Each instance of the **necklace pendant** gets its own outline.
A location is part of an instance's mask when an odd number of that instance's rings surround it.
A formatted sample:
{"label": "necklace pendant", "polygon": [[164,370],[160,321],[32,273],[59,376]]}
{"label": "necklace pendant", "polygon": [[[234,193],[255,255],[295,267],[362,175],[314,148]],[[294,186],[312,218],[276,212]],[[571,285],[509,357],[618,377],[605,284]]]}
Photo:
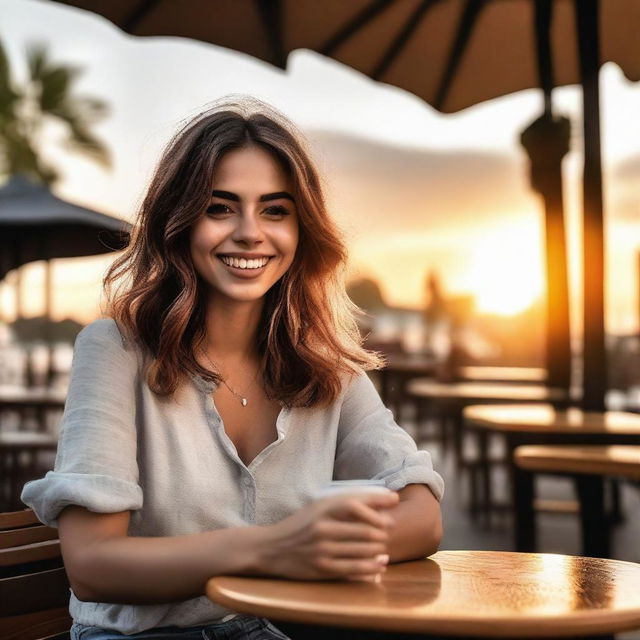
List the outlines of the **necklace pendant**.
{"label": "necklace pendant", "polygon": [[248,402],[247,398],[242,397],[241,400],[242,407],[247,406]]}

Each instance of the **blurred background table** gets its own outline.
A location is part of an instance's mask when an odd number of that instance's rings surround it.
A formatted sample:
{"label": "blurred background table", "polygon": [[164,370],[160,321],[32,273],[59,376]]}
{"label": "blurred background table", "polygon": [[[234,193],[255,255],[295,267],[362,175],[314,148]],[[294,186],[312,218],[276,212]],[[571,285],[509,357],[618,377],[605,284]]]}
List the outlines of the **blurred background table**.
{"label": "blurred background table", "polygon": [[25,506],[20,500],[20,496],[24,483],[41,475],[54,466],[48,463],[43,467],[39,458],[41,452],[56,452],[58,441],[57,437],[51,434],[29,431],[9,431],[0,433],[0,511],[22,510]]}
{"label": "blurred background table", "polygon": [[467,405],[503,403],[512,404],[530,402],[553,403],[563,407],[569,400],[566,390],[548,387],[542,384],[528,383],[510,384],[506,383],[472,382],[443,383],[427,379],[416,378],[407,383],[407,393],[419,402],[426,406],[424,413],[437,415],[438,419],[450,423],[452,428],[451,433],[456,464],[461,468],[465,467],[466,462],[463,456],[463,446],[464,424],[462,413]]}
{"label": "blurred background table", "polygon": [[[533,476],[515,465],[515,449],[523,445],[564,444],[589,445],[640,444],[640,414],[613,411],[599,412],[585,412],[577,408],[560,410],[551,405],[540,404],[534,405],[523,404],[519,405],[487,405],[469,406],[464,409],[464,418],[467,428],[474,430],[478,437],[478,468],[481,474],[482,498],[485,511],[491,507],[491,472],[488,457],[488,434],[497,434],[505,440],[507,464],[511,481],[511,507],[516,510],[514,532],[516,549],[523,551],[534,550],[536,546]],[[604,477],[600,476],[591,487],[590,500],[604,500]],[[619,510],[614,493],[613,508],[614,516],[618,516]],[[601,527],[609,526],[608,521],[602,521]]]}
{"label": "blurred background table", "polygon": [[392,409],[396,420],[401,421],[403,404],[407,401],[406,388],[407,382],[413,378],[435,376],[437,368],[437,359],[423,355],[395,354],[388,356],[386,367],[378,371],[380,382],[380,394],[384,404]]}
{"label": "blurred background table", "polygon": [[546,369],[537,367],[514,367],[492,366],[462,366],[459,371],[459,377],[463,380],[468,381],[487,382],[528,383],[544,383],[547,378],[547,374]]}
{"label": "blurred background table", "polygon": [[19,498],[24,483],[28,481],[42,476],[53,467],[57,447],[59,418],[64,408],[67,393],[63,390],[41,387],[25,388],[12,385],[0,385],[0,511],[25,508]]}
{"label": "blurred background table", "polygon": [[[216,577],[208,581],[206,592],[210,599],[235,611],[269,618],[293,638],[342,638],[337,627],[343,628],[344,638],[380,637],[380,631],[390,638],[399,638],[403,633],[449,636],[532,638],[571,636],[609,638],[616,632],[640,628],[640,565],[628,562],[560,555],[485,551],[442,551],[427,559],[391,565],[379,583],[360,583],[339,581],[313,582],[247,577]],[[378,632],[370,636],[364,631],[357,633],[355,629]]]}
{"label": "blurred background table", "polygon": [[64,408],[66,397],[66,392],[60,389],[41,387],[28,388],[11,385],[0,385],[0,431],[3,431],[3,421],[6,413],[11,412],[18,414],[18,429],[23,430],[30,425],[29,420],[33,420],[37,431],[46,431],[49,427],[49,415],[60,413]]}

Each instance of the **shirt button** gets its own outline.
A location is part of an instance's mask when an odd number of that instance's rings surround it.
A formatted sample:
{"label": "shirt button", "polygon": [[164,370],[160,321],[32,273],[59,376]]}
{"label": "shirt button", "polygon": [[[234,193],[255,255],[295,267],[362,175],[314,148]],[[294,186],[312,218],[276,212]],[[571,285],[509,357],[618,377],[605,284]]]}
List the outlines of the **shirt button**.
{"label": "shirt button", "polygon": [[246,486],[250,486],[251,484],[252,483],[250,478],[248,477],[244,477],[242,483]]}

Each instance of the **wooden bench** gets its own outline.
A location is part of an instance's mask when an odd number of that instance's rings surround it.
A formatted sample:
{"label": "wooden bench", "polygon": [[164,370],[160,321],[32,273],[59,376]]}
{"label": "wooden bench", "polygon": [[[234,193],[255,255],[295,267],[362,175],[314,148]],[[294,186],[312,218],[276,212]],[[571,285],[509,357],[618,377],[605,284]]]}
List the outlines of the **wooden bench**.
{"label": "wooden bench", "polygon": [[70,640],[69,632],[72,622],[68,609],[70,593],[70,585],[63,565],[57,529],[41,525],[30,508],[22,511],[0,513],[0,639],[5,640]]}
{"label": "wooden bench", "polygon": [[[517,467],[532,474],[538,473],[568,475],[573,477],[579,502],[579,507],[583,555],[609,558],[611,551],[611,523],[605,511],[602,476],[640,480],[640,446],[632,445],[614,445],[608,446],[586,445],[525,445],[517,447],[514,451],[514,462]],[[517,530],[522,509],[516,504],[515,514]]]}

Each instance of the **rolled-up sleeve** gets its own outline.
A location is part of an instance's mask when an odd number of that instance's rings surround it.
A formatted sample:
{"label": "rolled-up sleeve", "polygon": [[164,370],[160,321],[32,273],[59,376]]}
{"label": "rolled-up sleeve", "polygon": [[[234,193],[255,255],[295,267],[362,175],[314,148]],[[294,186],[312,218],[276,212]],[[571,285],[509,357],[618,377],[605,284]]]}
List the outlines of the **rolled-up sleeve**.
{"label": "rolled-up sleeve", "polygon": [[106,513],[141,509],[143,501],[143,493],[139,483],[135,413],[136,409],[136,380],[138,373],[138,364],[135,350],[126,347],[116,324],[112,319],[101,319],[85,327],[78,336],[75,344],[70,383],[62,421],[54,470],[48,472],[44,478],[25,483],[21,497],[22,501],[33,509],[40,521],[55,528],[59,514],[67,505],[80,505],[93,512]]}
{"label": "rolled-up sleeve", "polygon": [[444,485],[442,477],[434,470],[429,452],[418,449],[413,439],[394,421],[392,412],[386,408],[368,376],[363,373],[353,379],[346,390],[341,409],[334,472],[334,480],[359,479],[383,479],[387,488],[397,491],[412,483],[425,484],[439,501],[443,497]]}

